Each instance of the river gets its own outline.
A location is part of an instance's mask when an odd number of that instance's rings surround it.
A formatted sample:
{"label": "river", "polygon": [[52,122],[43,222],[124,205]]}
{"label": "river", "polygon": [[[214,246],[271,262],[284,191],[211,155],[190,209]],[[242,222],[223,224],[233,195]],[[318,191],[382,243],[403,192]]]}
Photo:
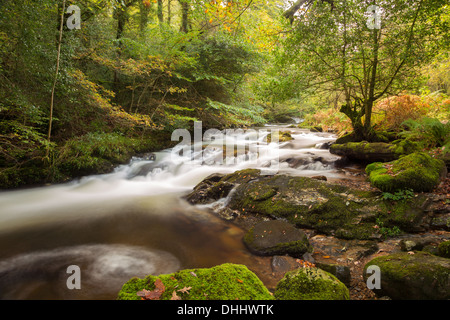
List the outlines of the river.
{"label": "river", "polygon": [[[0,299],[115,299],[122,285],[133,276],[142,277],[148,274],[170,273],[187,268],[208,267],[227,262],[246,264],[250,269],[257,268],[255,261],[242,243],[243,231],[238,227],[211,214],[209,206],[192,206],[182,199],[199,182],[212,173],[228,173],[245,168],[258,167],[264,169],[276,167],[278,173],[302,176],[323,175],[329,180],[355,178],[336,166],[338,157],[321,148],[322,144],[333,141],[335,137],[329,133],[312,133],[305,129],[291,128],[281,125],[273,125],[259,128],[257,132],[280,129],[290,131],[294,140],[273,144],[263,144],[264,134],[252,136],[245,132],[237,132],[231,136],[236,143],[258,143],[260,161],[246,161],[245,157],[233,164],[218,164],[207,160],[222,156],[221,141],[217,141],[219,148],[202,148],[203,161],[193,162],[169,149],[132,159],[129,164],[119,166],[110,174],[87,176],[67,183],[20,190],[0,192]],[[71,264],[80,267],[81,289],[69,289],[66,284],[69,277],[68,268]],[[349,171],[359,171],[350,166]]]}

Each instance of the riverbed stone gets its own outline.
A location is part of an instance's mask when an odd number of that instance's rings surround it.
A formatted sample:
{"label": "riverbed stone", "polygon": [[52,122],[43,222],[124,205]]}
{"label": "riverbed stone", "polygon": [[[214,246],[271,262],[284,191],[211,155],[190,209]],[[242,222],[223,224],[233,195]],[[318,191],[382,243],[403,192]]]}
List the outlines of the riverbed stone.
{"label": "riverbed stone", "polygon": [[274,292],[275,299],[280,300],[349,300],[349,290],[341,281],[331,274],[321,269],[314,267],[306,267],[287,272],[283,278],[278,283]]}
{"label": "riverbed stone", "polygon": [[364,279],[366,282],[368,277],[373,274],[365,272],[369,266],[376,266],[380,268],[380,289],[373,290],[377,295],[384,296],[388,296],[392,299],[397,300],[409,299],[407,300],[425,300],[429,299],[438,300],[446,300],[450,299],[450,259],[436,256],[426,252],[418,251],[410,251],[391,254],[378,257],[373,259],[365,265],[363,273]]}
{"label": "riverbed stone", "polygon": [[322,263],[318,263],[317,265],[320,269],[324,270],[333,275],[337,278],[348,287],[349,285],[350,287],[351,277],[350,269],[348,266],[340,264],[330,263],[332,264]]}
{"label": "riverbed stone", "polygon": [[305,253],[312,249],[305,233],[291,224],[287,222],[279,220],[272,220],[270,221],[265,221],[257,224],[248,231],[244,237],[244,242],[251,252],[258,255],[289,255],[295,257],[300,257]]}

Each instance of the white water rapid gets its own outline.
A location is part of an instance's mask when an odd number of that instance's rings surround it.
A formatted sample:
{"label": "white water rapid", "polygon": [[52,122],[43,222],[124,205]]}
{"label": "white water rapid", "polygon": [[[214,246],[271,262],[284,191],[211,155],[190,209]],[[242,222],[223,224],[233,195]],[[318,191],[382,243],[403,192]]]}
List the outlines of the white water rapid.
{"label": "white water rapid", "polygon": [[[327,133],[314,133],[296,128],[288,128],[273,125],[260,128],[265,130],[280,129],[291,132],[293,140],[276,144],[269,144],[262,142],[265,136],[247,132],[227,136],[223,139],[232,139],[235,145],[255,144],[257,161],[251,161],[252,154],[237,154],[233,163],[221,164],[223,157],[223,140],[214,140],[215,148],[211,145],[201,151],[202,161],[194,161],[169,149],[133,159],[129,164],[119,166],[110,174],[87,176],[68,183],[35,188],[0,192],[0,299],[115,299],[123,283],[133,276],[143,277],[148,274],[170,273],[186,267],[207,267],[224,262],[249,263],[250,255],[242,244],[242,233],[240,229],[209,214],[206,208],[191,206],[181,198],[197,184],[211,173],[228,173],[247,168],[273,169],[280,173],[304,176],[323,175],[332,180],[345,177],[333,164],[339,158],[321,147],[334,140],[334,136]],[[81,289],[67,289],[66,282],[68,276],[67,267],[71,265],[78,265],[81,271]]]}

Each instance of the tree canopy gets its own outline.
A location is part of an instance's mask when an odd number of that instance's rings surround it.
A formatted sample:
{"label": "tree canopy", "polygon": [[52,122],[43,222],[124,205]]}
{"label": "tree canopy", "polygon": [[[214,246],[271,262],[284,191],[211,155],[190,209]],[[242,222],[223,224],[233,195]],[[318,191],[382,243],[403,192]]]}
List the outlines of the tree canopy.
{"label": "tree canopy", "polygon": [[[404,91],[417,93],[422,90],[449,92],[448,64],[449,8],[445,1],[433,0],[409,2],[405,0],[374,1],[300,0],[294,3],[277,0],[217,0],[209,1],[187,0],[4,0],[0,6],[0,182],[7,187],[46,181],[61,181],[77,174],[94,171],[107,166],[105,160],[123,161],[129,154],[154,147],[155,140],[177,128],[192,128],[192,121],[202,121],[205,127],[223,128],[255,125],[305,116],[309,112],[334,105],[350,119],[355,133],[364,139],[374,139],[371,117],[374,104],[379,100]],[[73,4],[80,9],[80,28],[70,28],[69,21],[74,12],[65,12]],[[374,5],[379,7],[380,28],[368,28],[367,21],[375,14],[367,9]]]}

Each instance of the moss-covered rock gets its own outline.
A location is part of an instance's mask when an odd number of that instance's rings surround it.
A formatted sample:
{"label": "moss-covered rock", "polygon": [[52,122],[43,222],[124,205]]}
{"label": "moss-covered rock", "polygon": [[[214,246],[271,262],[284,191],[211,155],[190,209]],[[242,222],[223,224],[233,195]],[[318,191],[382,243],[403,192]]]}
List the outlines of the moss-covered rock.
{"label": "moss-covered rock", "polygon": [[349,291],[347,287],[334,276],[322,269],[306,267],[291,271],[286,273],[284,277],[279,281],[274,292],[275,299],[280,300],[349,300]]}
{"label": "moss-covered rock", "polygon": [[247,232],[244,238],[244,242],[251,252],[260,255],[284,255],[286,254],[295,257],[300,257],[305,253],[312,249],[304,232],[296,228],[291,224],[284,221],[275,220],[258,223]]}
{"label": "moss-covered rock", "polygon": [[[276,135],[275,136],[275,140],[278,140],[278,142],[284,142],[289,141],[293,139],[290,133],[291,132],[283,131],[277,131],[273,133]],[[272,133],[269,133],[266,138],[266,142],[270,143],[272,140]]]}
{"label": "moss-covered rock", "polygon": [[243,170],[221,177],[218,181],[211,184],[202,181],[187,198],[192,204],[208,202],[208,190],[215,184],[225,181],[234,184],[233,192],[229,194],[229,199],[224,210],[238,214],[252,214],[260,216],[285,220],[300,228],[314,229],[323,233],[345,239],[379,239],[381,230],[374,228],[378,221],[382,221],[385,228],[397,227],[404,231],[416,231],[421,222],[428,204],[426,196],[422,195],[397,203],[381,200],[377,193],[356,190],[343,186],[305,177],[294,177],[282,175],[265,176],[260,174],[259,170]]}
{"label": "moss-covered rock", "polygon": [[[164,286],[164,291],[158,300],[171,300],[174,291],[182,300],[266,300],[274,299],[273,297],[257,276],[244,265],[227,263],[210,268],[185,269],[171,274],[165,274],[157,276],[149,275],[143,279],[137,278],[133,278],[124,284],[118,295],[118,300],[139,300],[142,298],[136,294],[143,289],[150,290],[155,290],[155,283],[156,279],[160,279]],[[189,288],[183,292],[182,288]]]}
{"label": "moss-covered rock", "polygon": [[377,239],[379,235],[374,228],[377,219],[385,220],[385,227],[391,227],[396,225],[403,230],[413,229],[421,220],[423,216],[423,210],[426,206],[426,198],[422,196],[398,204],[394,204],[380,199],[373,193],[360,191],[314,179],[303,177],[290,177],[281,175],[261,177],[248,183],[241,184],[235,188],[228,205],[231,209],[247,213],[261,214],[266,216],[286,219],[298,227],[314,229],[324,233],[346,239]]}
{"label": "moss-covered rock", "polygon": [[440,243],[438,247],[438,255],[442,257],[449,258],[450,258],[450,239],[449,241],[445,241]]}
{"label": "moss-covered rock", "polygon": [[425,252],[417,251],[412,254],[404,252],[381,256],[373,259],[365,265],[363,274],[366,281],[371,274],[366,272],[367,268],[372,265],[380,267],[380,289],[374,289],[375,294],[388,296],[393,299],[408,299],[412,300],[421,299],[433,299],[437,300],[444,299],[450,299],[450,259],[439,257]]}
{"label": "moss-covered rock", "polygon": [[247,169],[245,170],[237,171],[233,173],[224,175],[220,174],[213,174],[207,177],[194,187],[193,191],[187,195],[185,197],[187,201],[193,204],[203,204],[210,203],[219,199],[227,196],[233,187],[238,184],[247,182],[258,177],[261,171],[257,169]]}
{"label": "moss-covered rock", "polygon": [[366,168],[366,172],[372,185],[385,192],[391,192],[404,189],[411,189],[418,192],[428,192],[433,190],[439,182],[445,168],[445,163],[441,160],[435,159],[423,152],[419,152],[410,154],[399,159],[388,163],[383,163],[377,162],[369,164]]}
{"label": "moss-covered rock", "polygon": [[382,162],[396,160],[399,156],[396,151],[398,147],[390,143],[380,142],[376,142],[370,143],[366,141],[361,142],[350,142],[342,144],[336,143],[330,146],[330,153],[346,157],[350,159],[357,160],[361,160],[369,162],[381,161]]}
{"label": "moss-covered rock", "polygon": [[337,139],[335,143],[330,148],[330,153],[346,157],[355,160],[369,162],[384,162],[396,160],[405,155],[423,150],[418,142],[407,139],[399,139],[392,141],[388,138],[393,138],[386,132],[387,137],[384,141],[374,142],[361,141],[359,142],[351,141],[351,137]]}

